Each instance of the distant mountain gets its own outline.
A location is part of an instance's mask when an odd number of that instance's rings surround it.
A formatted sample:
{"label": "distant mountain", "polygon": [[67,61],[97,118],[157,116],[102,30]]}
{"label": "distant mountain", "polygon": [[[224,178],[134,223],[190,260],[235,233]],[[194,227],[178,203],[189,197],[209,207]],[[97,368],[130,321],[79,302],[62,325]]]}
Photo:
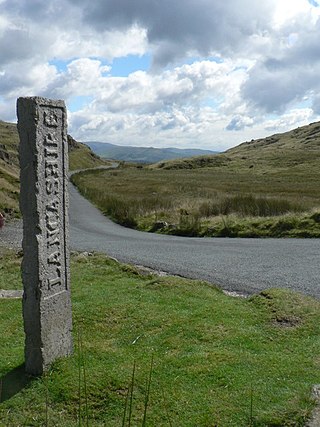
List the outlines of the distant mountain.
{"label": "distant mountain", "polygon": [[209,150],[193,149],[164,148],[142,147],[120,146],[114,144],[91,141],[89,142],[85,142],[95,153],[101,157],[108,159],[120,160],[129,162],[148,163],[155,163],[161,161],[203,155],[215,154],[217,152]]}
{"label": "distant mountain", "polygon": [[300,127],[284,133],[275,134],[271,136],[245,142],[224,152],[215,155],[199,156],[183,159],[163,161],[151,166],[152,168],[169,169],[194,169],[212,167],[222,167],[226,169],[233,170],[247,169],[258,170],[262,173],[273,170],[275,173],[281,169],[293,168],[303,174],[306,169],[310,172],[311,170],[315,172],[316,179],[318,179],[318,174],[320,158],[320,122],[315,122],[305,126]]}

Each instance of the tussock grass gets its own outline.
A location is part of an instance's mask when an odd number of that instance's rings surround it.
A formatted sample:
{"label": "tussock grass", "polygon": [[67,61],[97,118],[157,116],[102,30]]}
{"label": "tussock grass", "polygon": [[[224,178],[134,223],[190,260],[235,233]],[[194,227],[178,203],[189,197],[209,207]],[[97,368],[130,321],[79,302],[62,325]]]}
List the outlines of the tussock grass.
{"label": "tussock grass", "polygon": [[208,200],[200,204],[198,208],[198,215],[201,217],[208,217],[222,215],[236,214],[243,217],[251,216],[260,217],[277,216],[291,212],[301,212],[305,209],[300,202],[279,198],[255,196],[251,194],[226,196],[218,198],[215,200]]}
{"label": "tussock grass", "polygon": [[[82,406],[80,410],[82,425],[99,426],[122,426],[124,419],[128,425],[130,404],[131,426],[142,426],[144,418],[149,426],[247,426],[251,424],[257,426],[303,426],[313,406],[310,394],[313,384],[319,383],[320,316],[319,301],[285,290],[270,289],[248,299],[234,299],[225,295],[216,288],[203,282],[166,277],[146,276],[142,277],[134,267],[128,267],[99,255],[89,256],[81,254],[72,257],[72,296],[75,337],[75,356],[56,362],[45,377],[31,381],[28,385],[0,404],[0,425],[43,426],[48,419],[48,426],[79,426],[79,368],[83,376],[84,361],[79,360],[78,344],[80,348],[81,358],[85,356],[86,389],[81,385]],[[0,300],[0,377],[5,379],[7,374],[23,363],[23,335],[21,313],[21,301]],[[16,262],[14,257],[7,255],[0,260],[1,265]],[[2,269],[0,289],[10,277]],[[77,330],[81,330],[81,340],[77,340]],[[124,418],[126,401],[128,409]]]}
{"label": "tussock grass", "polygon": [[251,169],[223,168],[215,169],[209,168],[189,170],[179,169],[168,170],[130,167],[113,171],[84,172],[76,175],[72,179],[84,196],[88,198],[94,203],[107,215],[120,224],[142,230],[190,236],[268,237],[320,237],[320,224],[315,218],[320,213],[319,171],[306,168],[303,173],[291,173],[287,170],[281,171],[257,172],[253,173]]}

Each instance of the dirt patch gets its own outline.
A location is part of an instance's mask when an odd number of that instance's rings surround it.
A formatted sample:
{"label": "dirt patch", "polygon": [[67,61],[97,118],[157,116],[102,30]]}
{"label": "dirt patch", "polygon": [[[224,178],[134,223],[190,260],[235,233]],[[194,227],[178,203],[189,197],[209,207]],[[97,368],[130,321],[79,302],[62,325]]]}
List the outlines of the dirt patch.
{"label": "dirt patch", "polygon": [[302,321],[301,318],[300,318],[296,316],[277,316],[274,320],[274,322],[273,322],[275,326],[286,328],[291,328],[296,327],[300,325]]}

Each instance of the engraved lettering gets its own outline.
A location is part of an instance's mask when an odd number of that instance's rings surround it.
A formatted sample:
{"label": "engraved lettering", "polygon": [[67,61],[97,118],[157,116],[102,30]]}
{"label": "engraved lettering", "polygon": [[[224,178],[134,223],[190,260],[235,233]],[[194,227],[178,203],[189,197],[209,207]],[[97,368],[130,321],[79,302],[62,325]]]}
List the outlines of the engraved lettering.
{"label": "engraved lettering", "polygon": [[58,163],[54,160],[46,160],[45,165],[45,176],[47,177],[51,175],[57,177],[59,176],[59,167]]}
{"label": "engraved lettering", "polygon": [[58,227],[58,221],[52,221],[50,218],[47,222],[48,229],[51,231],[53,231],[57,229]]}
{"label": "engraved lettering", "polygon": [[44,124],[49,127],[58,127],[58,118],[57,114],[52,111],[49,110],[44,112]]}
{"label": "engraved lettering", "polygon": [[59,183],[58,179],[51,179],[46,181],[46,190],[48,195],[54,194],[58,194],[59,190]]}
{"label": "engraved lettering", "polygon": [[50,254],[49,254],[48,258],[48,262],[51,264],[55,264],[60,266],[61,265],[60,258],[60,252],[58,251],[56,251],[54,252]]}
{"label": "engraved lettering", "polygon": [[61,272],[59,268],[57,268],[55,277],[51,278],[48,279],[48,281],[49,289],[54,286],[61,285]]}
{"label": "engraved lettering", "polygon": [[54,209],[48,206],[47,205],[46,214],[46,219],[47,229],[51,231],[53,231],[59,227],[59,223],[58,214]]}
{"label": "engraved lettering", "polygon": [[58,147],[58,142],[54,135],[52,133],[48,133],[45,137],[44,139],[45,145],[49,146]]}
{"label": "engraved lettering", "polygon": [[51,156],[57,158],[58,158],[58,154],[56,150],[52,148],[49,147],[45,147],[45,156]]}
{"label": "engraved lettering", "polygon": [[59,243],[59,237],[60,231],[58,221],[58,217],[59,201],[56,199],[51,202],[51,204],[46,206],[46,226],[47,230],[48,246],[51,246]]}
{"label": "engraved lettering", "polygon": [[58,212],[59,206],[59,200],[57,199],[53,199],[55,200],[51,201],[50,205],[47,206],[47,210],[50,211],[54,212]]}
{"label": "engraved lettering", "polygon": [[53,230],[48,230],[47,233],[48,242],[48,246],[52,246],[58,244],[60,244],[59,236],[60,234],[60,230],[61,229],[57,228]]}

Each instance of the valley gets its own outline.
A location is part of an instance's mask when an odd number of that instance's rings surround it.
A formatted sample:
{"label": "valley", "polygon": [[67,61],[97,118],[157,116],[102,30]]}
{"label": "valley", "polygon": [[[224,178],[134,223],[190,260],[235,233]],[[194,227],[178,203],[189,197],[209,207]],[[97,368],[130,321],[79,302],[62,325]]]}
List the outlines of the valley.
{"label": "valley", "polygon": [[116,170],[84,172],[73,176],[73,182],[85,197],[89,198],[103,212],[122,225],[145,231],[154,231],[170,234],[189,236],[234,237],[320,237],[320,190],[319,185],[320,173],[319,169],[320,153],[320,123],[314,123],[286,133],[244,143],[221,154],[166,161],[147,166],[125,164]]}

